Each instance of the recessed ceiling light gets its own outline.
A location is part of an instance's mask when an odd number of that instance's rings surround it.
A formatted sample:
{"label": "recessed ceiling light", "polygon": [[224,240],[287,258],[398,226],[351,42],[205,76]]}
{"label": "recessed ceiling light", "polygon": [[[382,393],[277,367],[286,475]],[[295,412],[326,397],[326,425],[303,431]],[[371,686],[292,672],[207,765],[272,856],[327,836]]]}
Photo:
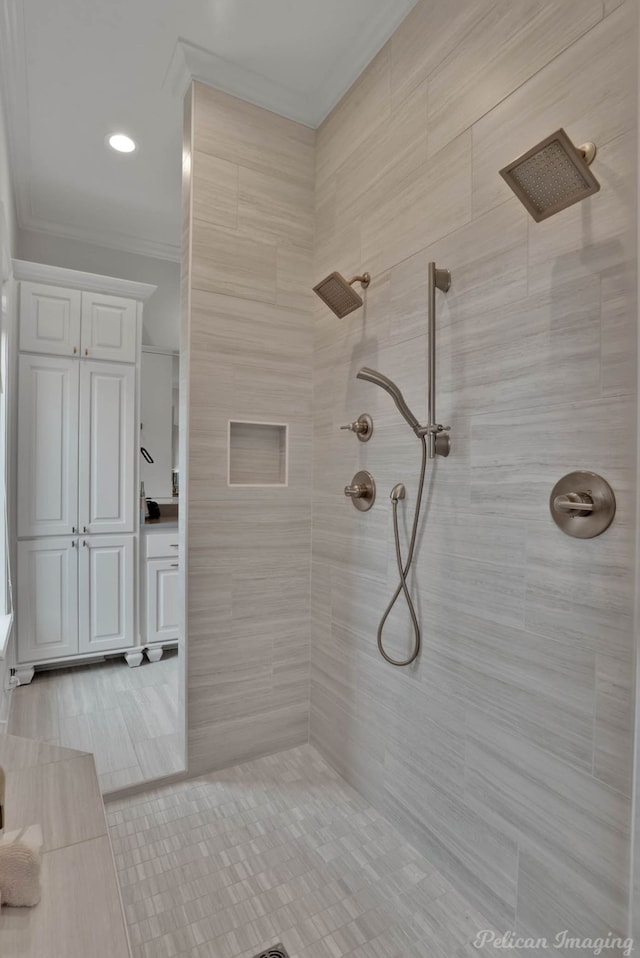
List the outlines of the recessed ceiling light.
{"label": "recessed ceiling light", "polygon": [[124,153],[128,153],[133,152],[136,148],[136,144],[133,139],[122,133],[114,133],[108,137],[107,141],[110,147],[116,151]]}

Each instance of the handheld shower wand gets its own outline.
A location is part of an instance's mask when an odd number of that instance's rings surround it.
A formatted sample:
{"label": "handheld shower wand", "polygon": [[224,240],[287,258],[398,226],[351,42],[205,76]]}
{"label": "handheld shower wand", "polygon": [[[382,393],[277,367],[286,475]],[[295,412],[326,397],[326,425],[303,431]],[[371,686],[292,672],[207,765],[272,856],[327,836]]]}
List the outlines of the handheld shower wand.
{"label": "handheld shower wand", "polygon": [[[426,438],[431,434],[430,428],[421,426],[419,422],[408,406],[399,388],[392,380],[375,370],[363,366],[357,374],[357,378],[365,380],[381,387],[392,397],[400,413],[422,443],[422,459],[419,485],[408,554],[406,564],[402,561],[397,513],[399,501],[406,498],[406,488],[402,482],[397,483],[390,492],[393,511],[393,520],[396,557],[400,581],[381,619],[377,633],[377,642],[380,653],[386,661],[395,666],[401,667],[411,664],[419,655],[421,644],[421,637],[419,624],[407,583],[407,577],[411,568],[417,535],[426,470],[428,451]],[[411,617],[414,634],[414,645],[410,656],[405,660],[394,659],[385,650],[382,635],[385,623],[402,590]]]}
{"label": "handheld shower wand", "polygon": [[368,381],[379,386],[391,395],[400,413],[414,431],[419,436],[422,428],[417,418],[408,407],[400,390],[394,382],[379,372],[368,367],[362,367],[357,374],[356,378]]}

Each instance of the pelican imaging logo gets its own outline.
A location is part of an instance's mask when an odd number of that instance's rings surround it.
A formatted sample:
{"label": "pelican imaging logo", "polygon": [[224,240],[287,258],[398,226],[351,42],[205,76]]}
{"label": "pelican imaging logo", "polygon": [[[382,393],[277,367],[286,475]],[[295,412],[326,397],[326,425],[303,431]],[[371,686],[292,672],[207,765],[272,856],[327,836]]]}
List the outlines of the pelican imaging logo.
{"label": "pelican imaging logo", "polygon": [[559,931],[553,938],[517,936],[515,932],[510,931],[498,933],[490,929],[481,929],[472,942],[476,949],[492,948],[500,951],[541,952],[579,952],[580,955],[591,954],[608,958],[629,957],[633,950],[633,939],[617,936],[610,932],[605,937],[582,937],[570,934],[568,930]]}

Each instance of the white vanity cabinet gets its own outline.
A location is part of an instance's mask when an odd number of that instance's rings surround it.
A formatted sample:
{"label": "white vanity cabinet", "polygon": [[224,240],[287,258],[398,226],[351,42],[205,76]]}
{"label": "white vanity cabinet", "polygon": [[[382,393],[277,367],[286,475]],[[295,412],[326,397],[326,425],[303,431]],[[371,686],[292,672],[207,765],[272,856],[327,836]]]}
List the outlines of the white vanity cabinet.
{"label": "white vanity cabinet", "polygon": [[85,653],[118,651],[131,645],[134,633],[134,604],[136,576],[135,571],[135,544],[133,535],[119,536],[105,535],[80,537],[78,548],[79,582],[79,625],[78,652]]}
{"label": "white vanity cabinet", "polygon": [[177,527],[169,532],[161,531],[161,526],[145,532],[143,539],[145,547],[142,574],[144,579],[143,628],[145,644],[157,647],[147,653],[152,660],[160,657],[163,644],[174,645],[179,635],[179,610],[178,591],[179,587],[178,532]]}
{"label": "white vanity cabinet", "polygon": [[156,287],[14,260],[14,274],[20,282],[20,339],[18,433],[18,480],[17,675],[22,682],[30,681],[36,664],[82,661],[98,654],[123,652],[131,666],[142,660],[137,623],[139,504],[138,428],[142,302]]}

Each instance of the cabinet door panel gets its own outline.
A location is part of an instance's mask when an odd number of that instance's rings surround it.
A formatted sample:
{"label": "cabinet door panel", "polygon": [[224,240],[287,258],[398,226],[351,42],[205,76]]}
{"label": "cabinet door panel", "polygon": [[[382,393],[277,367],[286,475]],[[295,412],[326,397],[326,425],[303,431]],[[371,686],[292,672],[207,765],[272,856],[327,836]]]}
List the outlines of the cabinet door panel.
{"label": "cabinet door panel", "polygon": [[79,573],[80,593],[79,652],[84,653],[109,651],[131,647],[134,643],[134,536],[91,536],[80,540],[79,555],[80,569]]}
{"label": "cabinet door panel", "polygon": [[135,368],[131,366],[85,361],[81,363],[80,386],[80,453],[79,476],[79,511],[80,527],[92,533],[121,533],[134,531],[135,384]]}
{"label": "cabinet door panel", "polygon": [[77,539],[67,537],[18,542],[18,600],[17,605],[18,657],[20,663],[43,661],[76,654],[78,650],[78,554]]}
{"label": "cabinet door panel", "polygon": [[84,292],[82,296],[82,332],[81,339],[82,355],[95,359],[134,363],[136,359],[136,351],[137,305],[135,301],[120,297]]}
{"label": "cabinet door panel", "polygon": [[27,356],[20,356],[19,371],[18,489],[18,533],[19,537],[72,534],[78,524],[78,398],[79,364],[76,359]]}
{"label": "cabinet door panel", "polygon": [[169,559],[147,560],[146,605],[146,618],[147,622],[146,639],[149,643],[159,641],[178,638],[178,619],[179,603],[178,596],[179,580],[177,564]]}
{"label": "cabinet door panel", "polygon": [[26,282],[22,282],[20,289],[20,350],[67,356],[79,353],[80,339],[81,294],[78,290]]}

